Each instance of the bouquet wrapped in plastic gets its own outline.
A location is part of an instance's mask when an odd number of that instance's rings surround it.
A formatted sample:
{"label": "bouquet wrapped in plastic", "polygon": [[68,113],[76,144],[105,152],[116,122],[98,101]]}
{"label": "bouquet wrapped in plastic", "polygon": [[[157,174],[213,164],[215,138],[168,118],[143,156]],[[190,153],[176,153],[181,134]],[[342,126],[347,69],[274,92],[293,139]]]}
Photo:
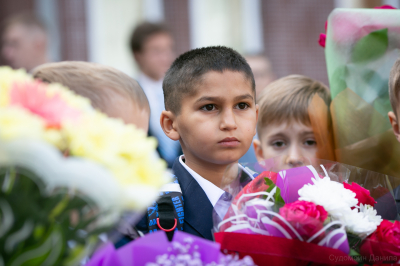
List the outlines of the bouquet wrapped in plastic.
{"label": "bouquet wrapped in plastic", "polygon": [[[392,255],[390,262],[398,262],[400,258],[396,252],[391,252],[398,248],[397,222],[389,230],[392,238],[384,244],[389,248],[377,254],[371,253],[376,251],[374,243],[385,243],[375,235],[382,223],[399,218],[394,194],[400,185],[400,179],[351,166],[330,161],[313,159],[308,166],[281,170],[280,158],[275,158],[256,164],[246,165],[251,169],[262,173],[235,196],[228,210],[214,210],[214,228],[216,241],[221,243],[222,248],[244,255],[251,255],[257,265],[264,265],[268,262],[285,265],[307,265],[311,262],[317,264],[350,265],[359,262],[368,262],[371,255],[367,258],[365,254],[369,252],[377,258],[373,262],[382,262],[383,253]],[[223,205],[217,203],[215,209]],[[226,213],[222,218],[220,213]]]}
{"label": "bouquet wrapped in plastic", "polygon": [[120,120],[110,118],[92,108],[89,101],[58,84],[45,84],[35,80],[24,71],[1,67],[0,72],[0,239],[0,265],[79,265],[83,258],[92,252],[96,244],[98,235],[109,230],[119,219],[121,213],[128,211],[136,213],[139,219],[142,211],[157,197],[159,188],[170,180],[165,172],[166,164],[155,156],[156,141],[132,125],[126,125]]}
{"label": "bouquet wrapped in plastic", "polygon": [[220,244],[194,236],[177,230],[174,234],[173,240],[169,242],[165,233],[160,231],[145,236],[130,243],[116,250],[113,244],[109,243],[105,245],[95,253],[91,260],[85,266],[140,266],[144,265],[149,266],[165,265],[198,266],[210,266],[214,265],[227,266],[251,266],[255,265],[249,256],[239,260],[238,256],[225,255],[220,252]]}
{"label": "bouquet wrapped in plastic", "polygon": [[[400,176],[400,146],[393,134],[387,114],[392,110],[389,99],[388,86],[389,73],[395,61],[400,55],[400,10],[383,8],[385,9],[335,9],[329,16],[326,26],[327,31],[325,51],[332,102],[328,108],[332,116],[332,121],[334,145],[333,153],[336,158],[324,158],[352,165],[393,176]],[[327,108],[320,105],[320,108],[314,109],[312,113],[316,115]],[[314,123],[313,128],[318,127],[318,123]]]}

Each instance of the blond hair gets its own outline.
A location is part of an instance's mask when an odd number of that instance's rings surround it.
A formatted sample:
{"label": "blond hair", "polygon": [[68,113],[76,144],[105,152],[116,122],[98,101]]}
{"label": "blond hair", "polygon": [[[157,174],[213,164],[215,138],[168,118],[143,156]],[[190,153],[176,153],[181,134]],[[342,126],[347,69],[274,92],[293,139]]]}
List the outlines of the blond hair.
{"label": "blond hair", "polygon": [[50,83],[59,83],[69,88],[80,95],[90,99],[93,107],[98,109],[103,112],[108,113],[106,112],[109,102],[109,97],[113,94],[117,93],[121,96],[129,98],[141,109],[150,110],[149,104],[146,96],[139,84],[132,78],[120,71],[111,67],[98,64],[78,61],[64,61],[66,62],[48,63],[36,67],[32,72],[34,78]]}
{"label": "blond hair", "polygon": [[389,97],[392,108],[397,118],[397,113],[399,101],[398,96],[399,96],[400,88],[400,58],[399,58],[392,67],[389,78]]}
{"label": "blond hair", "polygon": [[314,95],[318,94],[326,103],[329,107],[331,101],[330,94],[328,87],[322,83],[305,76],[299,75],[291,75],[279,79],[269,84],[262,92],[258,101],[259,107],[259,118],[257,124],[257,131],[259,138],[262,136],[262,130],[268,125],[276,123],[280,123],[296,121],[310,126],[310,118],[308,112],[309,105]]}

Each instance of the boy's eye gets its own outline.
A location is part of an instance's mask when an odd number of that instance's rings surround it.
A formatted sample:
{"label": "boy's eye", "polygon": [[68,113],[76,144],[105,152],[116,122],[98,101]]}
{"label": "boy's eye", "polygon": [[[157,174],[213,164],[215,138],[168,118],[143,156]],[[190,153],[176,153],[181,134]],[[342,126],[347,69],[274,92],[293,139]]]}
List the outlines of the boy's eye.
{"label": "boy's eye", "polygon": [[284,141],[276,141],[272,143],[272,146],[279,148],[284,147],[286,145]]}
{"label": "boy's eye", "polygon": [[314,140],[306,140],[304,143],[304,145],[309,146],[313,146],[317,145],[316,141]]}
{"label": "boy's eye", "polygon": [[237,103],[237,108],[240,109],[246,109],[250,106],[246,103],[239,103],[238,105]]}
{"label": "boy's eye", "polygon": [[200,109],[207,111],[211,111],[215,110],[215,105],[213,104],[208,104],[204,106]]}

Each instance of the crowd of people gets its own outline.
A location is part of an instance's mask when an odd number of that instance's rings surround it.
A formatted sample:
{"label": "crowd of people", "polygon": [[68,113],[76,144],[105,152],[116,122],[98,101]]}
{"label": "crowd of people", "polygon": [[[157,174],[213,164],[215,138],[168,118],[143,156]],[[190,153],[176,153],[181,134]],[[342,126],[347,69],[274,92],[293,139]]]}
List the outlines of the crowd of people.
{"label": "crowd of people", "polygon": [[[174,227],[174,220],[178,222],[177,229],[212,240],[212,213],[215,206],[222,197],[229,197],[223,189],[227,167],[233,163],[242,162],[260,161],[279,156],[283,159],[282,164],[288,169],[306,164],[306,158],[318,157],[320,149],[326,149],[326,143],[317,141],[310,116],[309,109],[313,99],[318,95],[328,107],[331,101],[330,90],[325,84],[306,76],[292,75],[276,79],[269,61],[264,55],[242,55],[233,49],[222,46],[216,46],[194,49],[177,56],[174,52],[174,39],[169,29],[163,24],[145,22],[136,27],[131,36],[129,46],[140,71],[136,79],[112,67],[88,62],[49,62],[47,55],[47,39],[45,27],[32,15],[22,14],[9,19],[4,25],[2,40],[2,55],[12,68],[24,68],[32,73],[35,78],[47,83],[61,83],[78,94],[90,99],[92,106],[111,117],[122,119],[127,124],[133,124],[158,140],[158,152],[171,169],[179,188],[174,192],[178,193],[170,203],[173,207],[172,213],[159,208],[153,213],[149,212],[161,205],[162,196],[136,226],[135,230],[143,233]],[[399,115],[400,60],[397,60],[390,73],[389,93],[393,111],[388,114],[396,138],[400,141]],[[243,168],[245,174],[241,178],[244,187],[254,176]],[[120,245],[132,240],[133,235],[125,235]],[[159,224],[153,225],[149,217],[160,218]]]}

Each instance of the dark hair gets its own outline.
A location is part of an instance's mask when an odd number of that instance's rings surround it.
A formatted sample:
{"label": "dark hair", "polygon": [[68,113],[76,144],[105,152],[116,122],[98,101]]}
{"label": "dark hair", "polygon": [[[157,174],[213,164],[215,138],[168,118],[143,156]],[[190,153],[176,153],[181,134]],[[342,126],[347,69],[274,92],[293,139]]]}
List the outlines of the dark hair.
{"label": "dark hair", "polygon": [[129,44],[132,52],[138,52],[142,51],[144,42],[152,35],[163,33],[170,34],[170,31],[167,26],[161,23],[157,23],[143,22],[136,27],[131,36]]}
{"label": "dark hair", "polygon": [[208,72],[213,71],[221,72],[228,70],[238,72],[242,72],[249,81],[255,95],[255,83],[253,74],[250,67],[244,58],[244,57],[234,50],[230,48],[222,46],[213,46],[211,47],[199,48],[187,52],[179,56],[173,63],[167,72],[163,82],[164,101],[166,110],[172,111],[173,113],[178,114],[180,110],[181,101],[184,94],[188,95],[195,93],[195,88],[198,82],[199,83],[202,76]]}

